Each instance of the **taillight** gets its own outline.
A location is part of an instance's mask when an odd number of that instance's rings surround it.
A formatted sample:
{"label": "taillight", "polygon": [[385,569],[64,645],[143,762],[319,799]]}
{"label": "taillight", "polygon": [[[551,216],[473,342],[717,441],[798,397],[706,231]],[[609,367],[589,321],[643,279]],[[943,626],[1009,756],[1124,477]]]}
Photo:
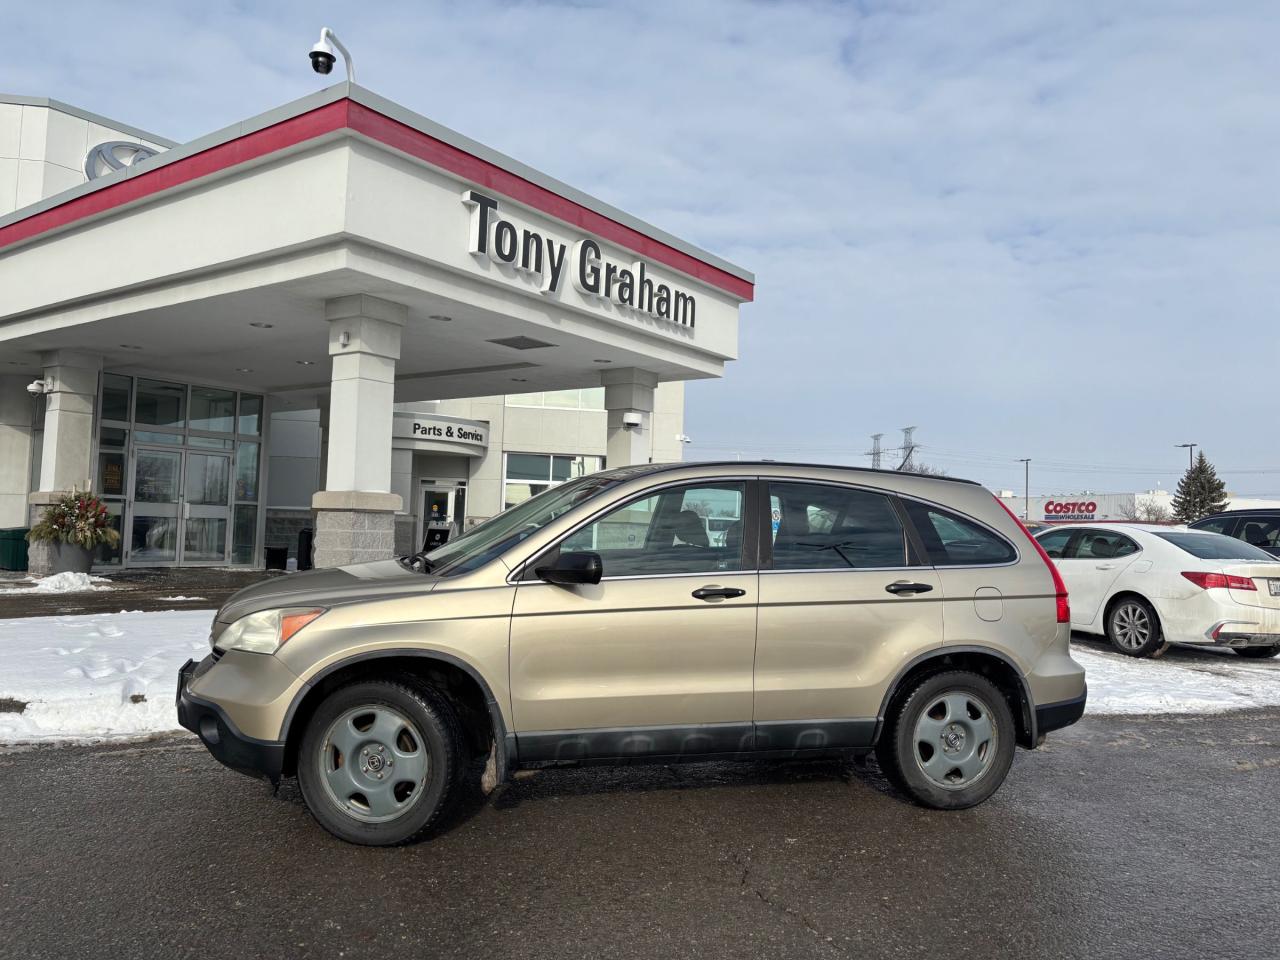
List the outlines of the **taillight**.
{"label": "taillight", "polygon": [[1185,578],[1202,589],[1224,588],[1245,591],[1257,591],[1257,586],[1251,578],[1212,572],[1188,571],[1180,574]]}
{"label": "taillight", "polygon": [[1068,592],[1065,584],[1052,560],[1040,544],[1015,514],[997,497],[993,497],[1011,518],[1033,546],[1050,571],[1055,589],[1056,609],[1056,622],[1061,623],[1070,623],[1070,612]]}

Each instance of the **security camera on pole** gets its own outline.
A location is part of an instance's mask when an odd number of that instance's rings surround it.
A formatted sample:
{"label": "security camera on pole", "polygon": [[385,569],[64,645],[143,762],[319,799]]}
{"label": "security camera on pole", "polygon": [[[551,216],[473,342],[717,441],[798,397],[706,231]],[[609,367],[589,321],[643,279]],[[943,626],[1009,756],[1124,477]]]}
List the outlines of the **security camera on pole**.
{"label": "security camera on pole", "polygon": [[328,26],[322,28],[319,41],[313,46],[309,54],[313,70],[318,74],[327,75],[331,72],[336,61],[335,49],[342,55],[346,69],[348,82],[355,83],[356,79],[353,63],[349,51]]}

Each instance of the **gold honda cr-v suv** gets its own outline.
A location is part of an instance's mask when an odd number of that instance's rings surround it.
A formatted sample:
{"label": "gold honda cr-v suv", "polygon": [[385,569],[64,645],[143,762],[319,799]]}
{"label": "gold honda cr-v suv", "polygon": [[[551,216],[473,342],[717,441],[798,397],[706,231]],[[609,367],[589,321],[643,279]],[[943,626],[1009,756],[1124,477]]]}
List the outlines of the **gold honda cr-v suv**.
{"label": "gold honda cr-v suv", "polygon": [[920,804],[949,810],[978,804],[996,791],[1010,767],[1016,744],[1028,748],[1082,716],[1086,697],[1084,671],[1070,656],[1066,590],[1050,560],[1001,503],[976,483],[888,472],[767,462],[638,466],[579,477],[531,498],[426,555],[312,572],[265,582],[238,593],[216,614],[209,657],[181,668],[178,717],[225,765],[272,780],[296,774],[309,809],[323,826],[342,839],[368,844],[398,844],[424,835],[446,806],[463,771],[487,756],[486,778],[500,782],[516,768],[559,763],[827,757],[871,753],[898,788]]}

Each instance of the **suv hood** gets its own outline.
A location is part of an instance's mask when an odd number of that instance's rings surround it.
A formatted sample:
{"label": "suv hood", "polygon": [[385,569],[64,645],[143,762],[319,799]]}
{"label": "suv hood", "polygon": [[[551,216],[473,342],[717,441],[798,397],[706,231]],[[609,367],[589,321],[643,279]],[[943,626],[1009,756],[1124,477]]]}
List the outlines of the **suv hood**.
{"label": "suv hood", "polygon": [[216,614],[212,634],[214,640],[231,623],[248,614],[272,608],[296,606],[327,606],[369,599],[378,599],[408,594],[427,594],[439,583],[439,578],[408,569],[395,560],[386,560],[274,577],[242,589],[230,597]]}

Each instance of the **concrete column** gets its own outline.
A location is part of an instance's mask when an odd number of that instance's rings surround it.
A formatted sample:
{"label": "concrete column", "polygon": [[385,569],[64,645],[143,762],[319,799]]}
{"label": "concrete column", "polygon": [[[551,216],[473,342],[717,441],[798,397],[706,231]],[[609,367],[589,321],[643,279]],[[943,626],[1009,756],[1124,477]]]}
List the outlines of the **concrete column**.
{"label": "concrete column", "polygon": [[[60,350],[44,353],[41,358],[43,368],[42,379],[52,387],[45,397],[46,407],[39,488],[28,496],[31,520],[36,520],[43,508],[71,490],[89,490],[93,468],[94,415],[101,362],[100,356]],[[29,552],[30,571],[36,575],[48,573],[51,558],[47,544],[31,544]]]}
{"label": "concrete column", "polygon": [[403,507],[400,496],[391,492],[391,446],[395,365],[400,353],[400,335],[408,313],[405,306],[362,294],[329,301],[325,306],[332,366],[324,487],[313,496],[312,507],[316,514],[315,566],[326,567],[390,558],[394,552],[394,516]]}
{"label": "concrete column", "polygon": [[35,377],[19,375],[1,375],[0,380],[0,528],[26,526],[29,519],[28,495],[31,488],[32,425],[34,401],[25,388]]}
{"label": "concrete column", "polygon": [[607,416],[606,466],[610,468],[649,463],[652,455],[652,423],[654,403],[654,393],[658,380],[657,375],[637,368],[621,368],[602,372],[601,382],[605,389],[605,405]]}

